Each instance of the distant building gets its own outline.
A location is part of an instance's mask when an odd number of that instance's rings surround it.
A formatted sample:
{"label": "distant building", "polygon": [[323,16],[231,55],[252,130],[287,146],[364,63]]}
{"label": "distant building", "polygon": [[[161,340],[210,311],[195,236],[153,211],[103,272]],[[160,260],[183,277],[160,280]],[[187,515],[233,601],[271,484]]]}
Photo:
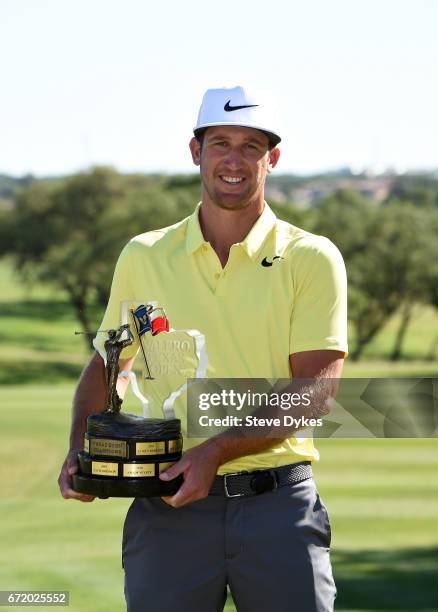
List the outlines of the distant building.
{"label": "distant building", "polygon": [[361,174],[361,176],[318,176],[300,180],[300,184],[296,186],[296,178],[291,176],[291,184],[287,186],[287,180],[284,176],[277,182],[274,176],[266,187],[267,198],[278,202],[290,201],[302,208],[311,207],[334,192],[340,190],[355,190],[363,196],[377,202],[382,202],[387,198],[396,177],[387,175],[369,177]]}

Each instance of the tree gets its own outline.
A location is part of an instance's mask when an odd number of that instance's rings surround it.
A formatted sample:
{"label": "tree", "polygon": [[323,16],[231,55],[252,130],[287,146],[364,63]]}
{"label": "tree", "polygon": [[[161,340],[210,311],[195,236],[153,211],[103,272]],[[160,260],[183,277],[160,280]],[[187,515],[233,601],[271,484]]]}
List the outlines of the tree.
{"label": "tree", "polygon": [[0,231],[2,249],[0,254],[12,254],[18,270],[25,281],[33,278],[50,284],[65,291],[68,296],[82,330],[91,337],[92,325],[92,309],[95,304],[105,307],[107,301],[115,262],[123,246],[133,236],[146,231],[173,224],[183,216],[191,213],[200,194],[194,195],[199,187],[193,179],[191,186],[172,183],[161,177],[147,177],[139,175],[122,176],[110,168],[96,168],[92,171],[54,182],[36,182],[18,196],[14,209],[2,215],[3,222]]}
{"label": "tree", "polygon": [[97,280],[104,264],[98,258],[106,238],[102,233],[102,227],[108,225],[109,218],[115,217],[115,203],[122,193],[120,182],[116,173],[110,169],[99,168],[89,173],[75,176],[62,183],[35,183],[19,195],[15,207],[6,223],[7,237],[4,248],[14,256],[17,268],[25,280],[32,278],[48,283],[65,291],[68,296],[83,331],[90,335],[91,329],[90,305],[93,299]]}
{"label": "tree", "polygon": [[388,202],[383,208],[351,191],[338,191],[322,201],[315,213],[312,231],[328,236],[340,249],[345,259],[349,281],[349,319],[355,332],[355,338],[351,355],[352,359],[359,359],[367,345],[397,310],[401,309],[401,321],[390,358],[395,360],[400,358],[405,334],[412,316],[414,302],[431,300],[430,295],[437,277],[433,275],[431,267],[437,258],[433,251],[437,242],[432,220],[437,214],[436,210],[410,205],[406,203]]}
{"label": "tree", "polygon": [[411,206],[394,203],[378,210],[368,229],[369,238],[366,256],[353,256],[349,263],[350,291],[350,317],[356,332],[356,343],[352,353],[352,359],[358,359],[366,345],[397,310],[401,309],[402,317],[391,356],[393,360],[401,358],[402,345],[411,316],[414,303],[427,300],[424,278],[427,273],[431,254],[430,232],[428,225],[429,217],[425,211]]}
{"label": "tree", "polygon": [[338,190],[322,200],[312,212],[313,219],[310,220],[311,231],[329,238],[338,246],[347,264],[353,256],[365,254],[368,249],[369,238],[368,229],[376,214],[376,205],[352,189]]}
{"label": "tree", "polygon": [[[427,248],[427,263],[422,270],[423,293],[424,301],[438,310],[438,210],[436,210],[428,217],[428,231],[424,238],[425,245]],[[431,332],[431,340],[426,353],[426,358],[430,360],[435,360],[437,356],[438,346],[438,330],[434,328]]]}
{"label": "tree", "polygon": [[438,179],[430,174],[412,174],[397,177],[395,180],[388,196],[387,202],[392,202],[396,200],[409,203],[411,205],[422,208],[432,208],[438,206]]}

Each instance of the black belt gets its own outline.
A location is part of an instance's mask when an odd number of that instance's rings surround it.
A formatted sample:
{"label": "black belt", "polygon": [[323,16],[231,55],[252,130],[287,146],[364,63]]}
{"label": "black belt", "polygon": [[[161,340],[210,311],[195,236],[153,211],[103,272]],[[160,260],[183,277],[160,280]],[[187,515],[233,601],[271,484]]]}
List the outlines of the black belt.
{"label": "black belt", "polygon": [[249,472],[242,472],[232,473],[216,477],[210,490],[209,495],[224,496],[228,498],[257,495],[266,492],[272,491],[280,487],[287,485],[295,484],[310,478],[313,476],[311,465],[310,461],[306,461],[283,466],[273,469],[261,470]]}

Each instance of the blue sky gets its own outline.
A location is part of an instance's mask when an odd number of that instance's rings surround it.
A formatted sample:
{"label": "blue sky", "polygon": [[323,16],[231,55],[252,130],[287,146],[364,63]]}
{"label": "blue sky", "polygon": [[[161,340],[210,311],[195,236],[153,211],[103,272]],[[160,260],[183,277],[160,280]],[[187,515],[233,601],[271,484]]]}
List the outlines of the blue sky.
{"label": "blue sky", "polygon": [[261,0],[158,2],[134,0],[0,0],[0,173],[49,175],[75,172],[95,164],[111,164],[121,171],[193,171],[187,145],[205,88],[241,84],[268,92],[277,101],[282,138],[281,159],[276,171],[306,173],[348,165],[357,169],[394,167],[399,170],[438,167],[438,36],[438,3],[434,0]]}

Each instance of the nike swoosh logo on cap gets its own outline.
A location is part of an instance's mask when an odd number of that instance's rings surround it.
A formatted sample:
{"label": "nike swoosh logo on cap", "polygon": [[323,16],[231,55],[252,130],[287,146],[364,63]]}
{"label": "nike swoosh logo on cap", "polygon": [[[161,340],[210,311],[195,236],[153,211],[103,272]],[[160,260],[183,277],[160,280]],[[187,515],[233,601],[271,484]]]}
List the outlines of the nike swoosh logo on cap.
{"label": "nike swoosh logo on cap", "polygon": [[256,107],[260,105],[257,104],[249,105],[245,105],[231,106],[230,104],[231,100],[228,100],[224,106],[224,110],[227,112],[230,112],[246,108]]}

